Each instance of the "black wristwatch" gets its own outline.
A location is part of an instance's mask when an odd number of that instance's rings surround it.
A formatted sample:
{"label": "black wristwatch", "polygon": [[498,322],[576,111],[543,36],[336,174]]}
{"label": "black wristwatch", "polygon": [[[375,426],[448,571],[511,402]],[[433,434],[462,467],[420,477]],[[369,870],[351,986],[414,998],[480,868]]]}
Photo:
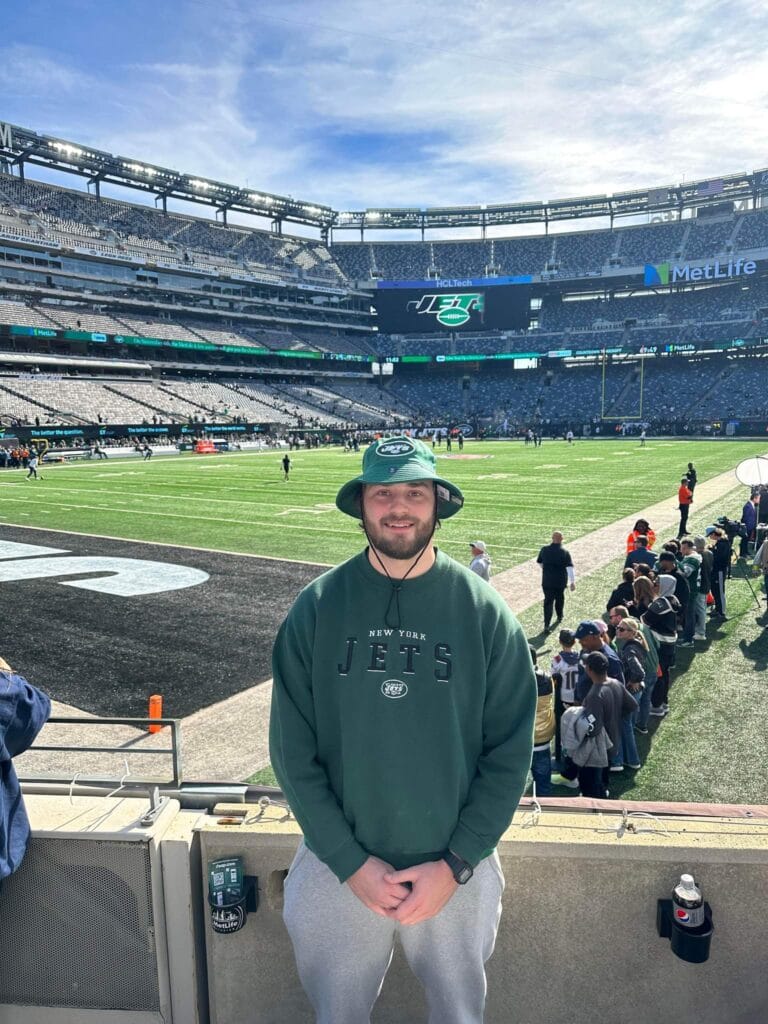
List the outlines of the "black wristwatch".
{"label": "black wristwatch", "polygon": [[465,884],[473,877],[473,869],[471,865],[453,852],[449,850],[443,854],[442,859],[447,863],[451,870],[455,880],[460,886]]}

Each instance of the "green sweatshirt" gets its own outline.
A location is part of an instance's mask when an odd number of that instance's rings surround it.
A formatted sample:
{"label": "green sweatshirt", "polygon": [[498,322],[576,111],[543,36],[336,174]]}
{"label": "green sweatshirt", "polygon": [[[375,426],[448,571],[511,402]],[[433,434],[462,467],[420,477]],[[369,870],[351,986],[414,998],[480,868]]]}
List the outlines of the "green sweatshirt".
{"label": "green sweatshirt", "polygon": [[399,628],[384,625],[388,604],[390,624],[399,620],[391,582],[370,565],[365,551],[318,578],[302,591],[278,633],[273,654],[273,688],[270,736],[271,763],[310,848],[343,882],[374,854],[400,869],[439,858],[448,847],[474,866],[493,850],[516,810],[530,765],[537,692],[528,646],[521,627],[497,592],[479,577],[438,550],[434,566],[426,574],[400,582]]}

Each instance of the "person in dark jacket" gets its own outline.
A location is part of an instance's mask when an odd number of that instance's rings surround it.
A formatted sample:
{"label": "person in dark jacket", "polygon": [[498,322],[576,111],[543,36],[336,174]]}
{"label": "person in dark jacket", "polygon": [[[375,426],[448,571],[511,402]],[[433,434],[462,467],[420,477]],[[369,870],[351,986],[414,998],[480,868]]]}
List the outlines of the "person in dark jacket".
{"label": "person in dark jacket", "polygon": [[706,527],[705,534],[710,540],[710,544],[713,556],[713,568],[711,586],[715,604],[711,617],[727,621],[727,610],[725,588],[725,582],[730,568],[732,551],[730,543],[724,531],[716,527]]}
{"label": "person in dark jacket", "polygon": [[[674,595],[678,602],[681,610],[681,617],[688,604],[690,589],[687,578],[680,568],[678,560],[672,552],[662,551],[658,557],[657,570],[659,574],[673,576],[675,580],[675,588]],[[679,624],[682,625],[682,618]]]}
{"label": "person in dark jacket", "polygon": [[748,501],[744,504],[741,517],[741,522],[744,528],[741,535],[739,557],[746,558],[749,553],[749,542],[754,539],[757,522],[759,498],[759,493],[752,494]]}
{"label": "person in dark jacket", "polygon": [[661,575],[657,580],[658,596],[642,617],[642,621],[647,625],[658,646],[659,658],[659,674],[653,694],[650,716],[663,717],[668,713],[669,707],[667,701],[670,683],[670,669],[674,666],[677,635],[677,617],[680,607],[675,595],[675,578],[668,575]]}
{"label": "person in dark jacket", "polygon": [[579,675],[576,686],[576,702],[583,702],[590,685],[590,680],[586,672],[585,665],[586,659],[590,653],[597,652],[603,653],[609,663],[609,675],[623,684],[624,680],[623,667],[620,659],[615,650],[604,640],[600,630],[593,620],[583,620],[578,626],[574,635],[580,644],[582,652],[579,668]]}
{"label": "person in dark jacket", "polygon": [[768,523],[768,485],[762,484],[759,491],[758,518],[758,523]]}
{"label": "person in dark jacket", "polygon": [[543,612],[545,633],[550,630],[553,608],[556,616],[556,624],[560,624],[563,618],[565,589],[568,585],[571,591],[575,590],[575,573],[570,553],[563,546],[563,534],[556,530],[552,535],[552,543],[541,548],[536,561],[542,566],[542,588],[544,593]]}
{"label": "person in dark jacket", "polygon": [[697,472],[693,464],[689,461],[685,477],[692,496],[694,492],[697,482]]}
{"label": "person in dark jacket", "polygon": [[645,564],[652,568],[656,563],[656,556],[649,550],[648,543],[648,537],[644,535],[638,535],[635,542],[635,547],[631,552],[627,554],[625,561],[625,567],[633,567],[640,563]]}
{"label": "person in dark jacket", "polygon": [[633,587],[635,576],[635,571],[631,568],[625,568],[622,573],[622,581],[612,592],[606,604],[606,611],[610,611],[610,609],[620,605],[629,606],[634,598],[634,591]]}
{"label": "person in dark jacket", "polygon": [[0,882],[18,868],[26,852],[30,834],[29,823],[12,759],[23,752],[30,746],[50,715],[50,698],[13,671],[4,659],[0,658]]}

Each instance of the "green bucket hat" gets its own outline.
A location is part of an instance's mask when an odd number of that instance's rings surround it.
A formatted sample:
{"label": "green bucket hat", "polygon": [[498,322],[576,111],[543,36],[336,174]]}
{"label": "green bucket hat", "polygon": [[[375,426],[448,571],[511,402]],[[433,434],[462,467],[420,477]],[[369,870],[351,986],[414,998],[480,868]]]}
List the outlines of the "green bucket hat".
{"label": "green bucket hat", "polygon": [[360,496],[363,484],[393,484],[425,480],[431,480],[435,483],[437,503],[437,519],[446,519],[458,512],[465,502],[462,493],[456,485],[437,475],[435,454],[420,441],[406,436],[399,436],[377,440],[364,452],[362,473],[344,485],[337,494],[336,505],[343,513],[361,520]]}

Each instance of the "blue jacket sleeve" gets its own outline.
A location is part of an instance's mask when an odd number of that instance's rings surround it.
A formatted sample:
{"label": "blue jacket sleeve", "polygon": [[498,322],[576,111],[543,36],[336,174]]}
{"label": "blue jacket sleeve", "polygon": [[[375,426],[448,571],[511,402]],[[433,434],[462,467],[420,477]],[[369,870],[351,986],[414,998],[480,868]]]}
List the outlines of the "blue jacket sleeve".
{"label": "blue jacket sleeve", "polygon": [[12,758],[25,751],[30,746],[50,715],[51,706],[49,697],[15,673],[0,671],[0,733],[3,759]]}

